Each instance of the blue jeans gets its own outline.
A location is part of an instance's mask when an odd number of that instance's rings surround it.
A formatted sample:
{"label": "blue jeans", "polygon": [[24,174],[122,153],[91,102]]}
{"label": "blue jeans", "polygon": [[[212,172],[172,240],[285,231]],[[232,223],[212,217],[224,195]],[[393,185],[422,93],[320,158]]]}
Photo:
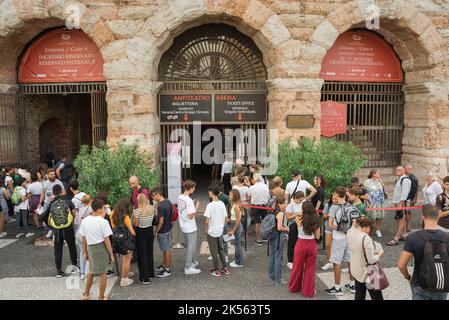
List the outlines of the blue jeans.
{"label": "blue jeans", "polygon": [[[242,250],[241,237],[243,230],[243,226],[241,223],[234,234],[235,238],[234,242],[235,248],[235,263],[239,265],[243,265],[243,254]],[[223,235],[227,234],[228,232],[234,228],[235,222],[230,223],[232,224],[227,224],[225,225]],[[228,255],[228,243],[224,241],[224,252],[227,257]]]}
{"label": "blue jeans", "polygon": [[411,285],[412,296],[412,300],[447,300],[448,294],[449,293],[437,293],[428,291],[418,286]]}
{"label": "blue jeans", "polygon": [[277,283],[280,283],[281,279],[281,275],[283,259],[283,251],[284,241],[285,237],[284,234],[280,234],[279,236],[274,239],[270,239],[268,244],[269,246],[269,278]]}
{"label": "blue jeans", "polygon": [[22,222],[24,233],[27,234],[28,232],[28,210],[22,210],[21,208],[17,214],[16,225],[16,231],[18,235],[20,232],[20,223]]}
{"label": "blue jeans", "polygon": [[83,250],[82,239],[80,235],[77,235],[76,238],[76,243],[78,244],[79,250],[79,260],[80,274],[85,274],[89,273],[89,261],[87,261],[84,259]]}

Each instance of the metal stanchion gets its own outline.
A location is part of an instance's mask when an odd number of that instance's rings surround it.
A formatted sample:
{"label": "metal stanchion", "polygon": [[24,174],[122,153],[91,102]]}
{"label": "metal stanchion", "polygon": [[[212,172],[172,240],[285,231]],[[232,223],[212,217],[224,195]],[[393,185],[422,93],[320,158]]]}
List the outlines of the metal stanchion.
{"label": "metal stanchion", "polygon": [[180,236],[181,235],[180,228],[179,220],[178,218],[177,225],[177,238],[178,242],[171,247],[174,249],[183,249],[185,248],[185,244],[181,241]]}

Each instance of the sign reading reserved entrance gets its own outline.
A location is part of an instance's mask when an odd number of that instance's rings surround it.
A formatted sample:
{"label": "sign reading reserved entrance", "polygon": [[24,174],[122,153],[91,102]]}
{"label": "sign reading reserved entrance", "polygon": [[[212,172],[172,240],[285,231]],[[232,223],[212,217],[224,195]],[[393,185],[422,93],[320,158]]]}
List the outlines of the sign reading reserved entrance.
{"label": "sign reading reserved entrance", "polygon": [[340,134],[346,133],[347,127],[346,129],[347,115],[347,109],[346,105],[342,104],[332,101],[327,101],[325,102],[321,102],[321,122],[320,120],[321,128],[321,135],[327,137],[331,137]]}
{"label": "sign reading reserved entrance", "polygon": [[160,94],[159,99],[159,105],[160,119],[161,123],[191,123],[195,121],[210,122],[225,122],[230,123],[253,122],[266,122],[267,112],[266,94],[261,93],[247,94],[234,94]]}
{"label": "sign reading reserved entrance", "polygon": [[245,121],[245,122],[262,121],[266,121],[266,94],[214,94],[214,121],[238,122]]}
{"label": "sign reading reserved entrance", "polygon": [[212,121],[212,94],[174,94],[172,95],[160,95],[160,122],[182,122],[205,121]]}

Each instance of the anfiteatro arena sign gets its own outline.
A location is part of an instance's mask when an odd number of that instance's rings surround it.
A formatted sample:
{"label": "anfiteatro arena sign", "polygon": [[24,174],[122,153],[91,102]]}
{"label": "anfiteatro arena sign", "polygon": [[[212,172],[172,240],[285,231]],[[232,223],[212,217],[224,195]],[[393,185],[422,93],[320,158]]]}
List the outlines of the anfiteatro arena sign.
{"label": "anfiteatro arena sign", "polygon": [[267,109],[266,94],[218,94],[160,94],[159,99],[159,112],[161,123],[193,123],[193,121],[211,122],[234,123],[250,122],[253,123],[265,123],[267,120]]}

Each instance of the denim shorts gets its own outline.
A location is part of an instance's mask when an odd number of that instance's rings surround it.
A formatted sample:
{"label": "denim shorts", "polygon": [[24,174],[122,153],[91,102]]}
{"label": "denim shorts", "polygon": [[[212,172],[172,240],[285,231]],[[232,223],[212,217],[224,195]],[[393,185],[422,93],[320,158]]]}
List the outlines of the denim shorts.
{"label": "denim shorts", "polygon": [[170,251],[170,232],[171,234],[170,230],[169,232],[162,234],[158,234],[157,236],[157,240],[161,251],[163,252]]}
{"label": "denim shorts", "polygon": [[324,222],[324,233],[327,234],[332,234],[333,232],[334,231],[330,228],[329,224],[329,220],[327,219],[325,219]]}

